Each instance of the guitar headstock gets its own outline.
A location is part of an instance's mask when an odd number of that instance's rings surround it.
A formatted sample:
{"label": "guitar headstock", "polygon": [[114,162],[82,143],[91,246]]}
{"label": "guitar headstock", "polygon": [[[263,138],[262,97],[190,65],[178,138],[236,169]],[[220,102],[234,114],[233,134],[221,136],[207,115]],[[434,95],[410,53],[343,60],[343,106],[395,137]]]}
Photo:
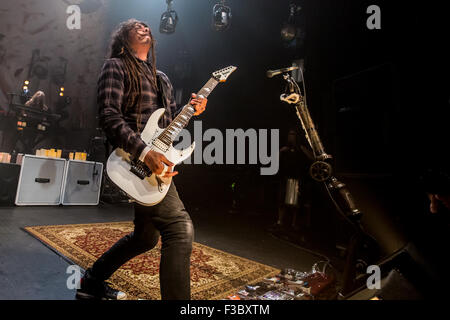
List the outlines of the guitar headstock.
{"label": "guitar headstock", "polygon": [[230,66],[214,72],[213,72],[212,76],[218,81],[221,82],[225,82],[231,73],[235,71],[238,68],[234,66]]}

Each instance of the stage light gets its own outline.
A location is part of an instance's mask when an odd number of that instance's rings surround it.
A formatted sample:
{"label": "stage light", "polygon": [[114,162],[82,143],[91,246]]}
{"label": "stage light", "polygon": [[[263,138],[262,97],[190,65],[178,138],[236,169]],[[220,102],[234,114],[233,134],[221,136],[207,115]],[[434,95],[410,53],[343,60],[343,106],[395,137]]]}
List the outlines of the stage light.
{"label": "stage light", "polygon": [[61,93],[59,94],[61,97],[65,95],[64,94],[63,92],[59,92]]}
{"label": "stage light", "polygon": [[61,86],[60,91],[64,91],[64,87],[62,87]]}
{"label": "stage light", "polygon": [[231,20],[232,16],[230,7],[226,6],[225,4],[225,0],[220,0],[220,3],[217,3],[213,8],[213,28],[217,31],[221,31],[225,30],[229,28],[231,24]]}
{"label": "stage light", "polygon": [[23,85],[22,88],[23,93],[26,94],[29,92],[29,86],[30,82],[29,80],[25,80]]}
{"label": "stage light", "polygon": [[172,4],[173,0],[166,0],[167,6],[167,10],[161,15],[160,28],[160,33],[167,34],[171,34],[175,32],[176,25],[178,21],[178,17],[176,12],[172,9]]}
{"label": "stage light", "polygon": [[22,90],[24,94],[28,94],[29,90],[28,83],[29,85],[29,81],[25,81],[23,86],[22,89]]}
{"label": "stage light", "polygon": [[284,23],[282,28],[281,31],[281,37],[284,42],[292,42],[296,37],[300,36],[300,32],[296,26],[295,25],[295,16],[301,9],[301,7],[293,3],[292,2],[289,6],[289,16],[287,22]]}

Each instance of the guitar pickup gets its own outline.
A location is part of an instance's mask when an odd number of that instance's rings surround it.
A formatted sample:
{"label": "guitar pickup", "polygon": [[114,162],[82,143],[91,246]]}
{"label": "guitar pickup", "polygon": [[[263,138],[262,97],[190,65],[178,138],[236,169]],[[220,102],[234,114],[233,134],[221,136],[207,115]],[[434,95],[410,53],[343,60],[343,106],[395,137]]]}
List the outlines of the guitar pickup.
{"label": "guitar pickup", "polygon": [[168,151],[169,147],[167,144],[158,139],[156,139],[152,141],[152,145],[154,146],[163,152],[164,152]]}
{"label": "guitar pickup", "polygon": [[130,171],[142,180],[143,180],[147,177],[151,176],[152,174],[151,170],[141,161],[137,160],[139,161],[132,161]]}

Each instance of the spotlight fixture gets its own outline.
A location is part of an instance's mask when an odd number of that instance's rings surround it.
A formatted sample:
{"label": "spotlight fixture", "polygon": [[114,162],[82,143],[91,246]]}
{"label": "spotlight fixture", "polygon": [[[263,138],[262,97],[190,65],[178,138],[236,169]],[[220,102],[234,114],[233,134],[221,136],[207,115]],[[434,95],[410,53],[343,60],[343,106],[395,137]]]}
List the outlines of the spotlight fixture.
{"label": "spotlight fixture", "polygon": [[166,0],[167,6],[167,10],[161,15],[160,26],[160,33],[167,34],[171,34],[175,32],[176,25],[178,21],[178,16],[176,12],[172,9],[172,6],[173,0]]}
{"label": "spotlight fixture", "polygon": [[289,16],[287,22],[284,23],[282,28],[281,31],[281,37],[284,42],[291,42],[296,39],[295,38],[300,36],[300,31],[295,25],[295,16],[301,9],[302,8],[294,3],[290,3],[289,8]]}
{"label": "spotlight fixture", "polygon": [[213,28],[217,31],[222,31],[228,29],[231,24],[231,20],[232,16],[230,7],[226,6],[225,4],[225,0],[220,0],[220,2],[213,6],[213,17],[212,15],[213,22]]}

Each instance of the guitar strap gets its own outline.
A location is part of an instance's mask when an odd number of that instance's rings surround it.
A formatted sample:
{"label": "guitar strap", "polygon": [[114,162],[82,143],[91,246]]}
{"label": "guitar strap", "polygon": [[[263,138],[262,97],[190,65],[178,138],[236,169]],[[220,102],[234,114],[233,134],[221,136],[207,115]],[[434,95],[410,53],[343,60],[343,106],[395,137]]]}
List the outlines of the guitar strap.
{"label": "guitar strap", "polygon": [[166,109],[167,105],[166,101],[167,93],[164,87],[163,82],[160,75],[158,73],[157,75],[157,90],[158,104],[162,106]]}
{"label": "guitar strap", "polygon": [[158,98],[158,103],[162,106],[163,106],[166,111],[163,115],[163,120],[165,125],[169,125],[167,120],[173,118],[172,117],[171,108],[168,108],[168,102],[170,101],[168,84],[164,81],[162,76],[161,75],[157,73],[157,84],[158,90],[157,94]]}
{"label": "guitar strap", "polygon": [[[156,76],[157,90],[156,95],[157,93],[157,97],[158,105],[164,108],[169,114],[169,116],[171,116],[171,112],[170,108],[167,108],[169,99],[168,95],[168,91],[169,89],[167,83],[164,81],[162,76],[157,71]],[[148,72],[148,75],[150,76],[153,74],[151,73],[149,65],[144,61],[142,62]],[[163,117],[163,121],[166,122],[166,113],[164,113]]]}

